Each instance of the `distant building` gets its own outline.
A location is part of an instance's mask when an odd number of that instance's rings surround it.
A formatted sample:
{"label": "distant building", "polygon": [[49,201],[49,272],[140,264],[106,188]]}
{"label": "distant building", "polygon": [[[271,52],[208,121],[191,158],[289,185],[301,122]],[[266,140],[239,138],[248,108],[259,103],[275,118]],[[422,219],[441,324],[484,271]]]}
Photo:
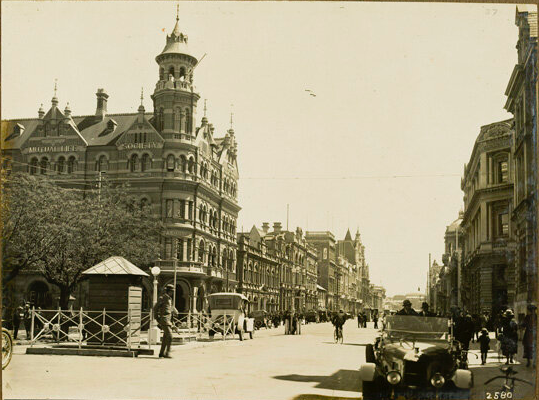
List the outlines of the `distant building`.
{"label": "distant building", "polygon": [[327,310],[333,311],[337,309],[338,299],[337,283],[338,275],[336,244],[335,236],[330,231],[307,231],[305,237],[308,243],[316,249],[318,260],[318,285],[327,290],[326,297],[327,302],[325,306]]}

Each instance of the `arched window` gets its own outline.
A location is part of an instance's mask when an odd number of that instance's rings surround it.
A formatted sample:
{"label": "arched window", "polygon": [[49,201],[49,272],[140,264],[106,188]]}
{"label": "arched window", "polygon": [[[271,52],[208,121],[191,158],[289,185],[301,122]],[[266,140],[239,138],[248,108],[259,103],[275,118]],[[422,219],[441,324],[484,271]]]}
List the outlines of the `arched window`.
{"label": "arched window", "polygon": [[183,67],[180,67],[180,71],[179,78],[182,82],[183,81],[185,80],[186,71],[185,67],[181,66]]}
{"label": "arched window", "polygon": [[173,78],[174,76],[175,78],[175,70],[173,66],[172,65],[169,69],[169,78],[171,74]]}
{"label": "arched window", "polygon": [[185,110],[185,117],[186,131],[187,133],[191,133],[192,131],[192,123],[190,111],[187,107]]}
{"label": "arched window", "polygon": [[40,174],[44,175],[45,174],[47,173],[47,169],[48,169],[49,162],[47,157],[45,157],[41,159],[40,168]]}
{"label": "arched window", "polygon": [[188,172],[192,174],[193,172],[194,174],[194,164],[195,164],[193,159],[191,156],[188,161]]}
{"label": "arched window", "polygon": [[149,155],[146,153],[142,156],[141,163],[141,171],[144,172],[150,169],[151,163]]}
{"label": "arched window", "polygon": [[138,156],[135,154],[134,153],[131,157],[130,162],[130,171],[132,172],[136,172],[138,169]]}
{"label": "arched window", "polygon": [[163,108],[160,108],[158,112],[157,125],[158,130],[161,131],[164,129],[164,113]]}
{"label": "arched window", "polygon": [[161,67],[159,70],[159,78],[160,80],[164,80],[164,68]]}
{"label": "arched window", "polygon": [[30,163],[29,173],[32,175],[33,175],[37,174],[38,164],[38,160],[37,158],[33,158]]}
{"label": "arched window", "polygon": [[50,125],[47,123],[45,123],[44,126],[44,137],[45,137],[49,136],[50,132]]}
{"label": "arched window", "polygon": [[212,256],[212,266],[216,266],[217,264],[217,252],[215,247],[213,247]]}
{"label": "arched window", "polygon": [[202,263],[204,263],[204,243],[202,239],[199,244],[198,255],[198,261]]}
{"label": "arched window", "polygon": [[57,170],[58,174],[60,174],[64,173],[65,165],[65,158],[62,156],[58,158],[57,163]]}
{"label": "arched window", "polygon": [[167,157],[166,165],[167,167],[167,171],[171,172],[174,171],[175,167],[175,159],[174,155],[170,154]]}
{"label": "arched window", "polygon": [[175,109],[174,112],[174,130],[176,131],[180,131],[181,115],[181,110],[179,109]]}
{"label": "arched window", "polygon": [[100,172],[109,170],[108,169],[108,162],[105,155],[101,155],[97,161],[96,162],[96,171]]}

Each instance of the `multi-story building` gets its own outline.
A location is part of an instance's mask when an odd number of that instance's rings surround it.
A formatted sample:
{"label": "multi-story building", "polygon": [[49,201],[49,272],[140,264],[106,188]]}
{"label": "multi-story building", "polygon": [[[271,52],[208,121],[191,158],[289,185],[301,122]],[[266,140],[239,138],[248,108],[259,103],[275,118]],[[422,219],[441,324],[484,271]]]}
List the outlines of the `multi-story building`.
{"label": "multi-story building", "polygon": [[516,12],[516,24],[519,29],[519,38],[517,44],[518,61],[514,68],[505,93],[508,98],[504,108],[514,115],[514,141],[511,149],[513,161],[514,177],[514,187],[511,219],[513,226],[516,243],[515,265],[516,279],[516,284],[514,301],[515,313],[521,320],[526,313],[526,307],[528,303],[535,303],[537,298],[537,180],[538,169],[537,156],[538,152],[537,139],[537,8],[518,5]]}
{"label": "multi-story building", "polygon": [[337,242],[337,253],[347,261],[350,265],[348,288],[349,304],[349,311],[356,313],[364,307],[367,303],[367,295],[366,291],[370,290],[370,284],[368,277],[367,265],[365,261],[365,248],[361,241],[361,236],[358,229],[353,240],[349,229],[344,239]]}
{"label": "multi-story building", "polygon": [[[162,217],[165,224],[162,240],[161,260],[156,263],[161,267],[161,284],[172,282],[174,270],[177,274],[176,306],[180,312],[197,310],[204,306],[204,295],[209,292],[236,289],[236,222],[240,208],[237,201],[238,180],[237,145],[232,127],[219,138],[216,130],[205,115],[197,129],[197,104],[200,97],[194,90],[194,71],[198,61],[189,51],[187,36],[181,32],[177,19],[171,34],[167,36],[165,46],[155,59],[158,65],[157,82],[152,96],[153,112],[146,112],[142,102],[137,113],[108,114],[107,109],[109,95],[102,89],[98,89],[96,112],[92,115],[74,116],[68,104],[62,112],[55,92],[48,112],[41,107],[36,118],[2,121],[2,153],[8,167],[14,171],[24,171],[33,175],[48,176],[65,187],[92,188],[98,179],[106,179],[112,182],[129,182],[132,193],[139,205],[148,205],[154,213]],[[41,292],[51,291],[50,285],[45,282],[36,286],[33,280],[25,280],[19,287],[22,295],[38,287]],[[45,294],[37,293],[36,298],[47,298]]]}
{"label": "multi-story building", "polygon": [[281,222],[275,222],[273,226],[273,231],[269,232],[269,223],[264,223],[262,229],[264,233],[264,239],[269,250],[278,257],[281,267],[281,277],[280,310],[307,310],[307,304],[317,304],[316,297],[316,288],[313,284],[313,276],[316,250],[309,246],[301,228],[298,227],[295,232],[283,230]]}
{"label": "multi-story building", "polygon": [[245,295],[249,300],[249,311],[260,310],[265,310],[269,312],[278,311],[281,282],[280,266],[278,255],[271,254],[264,240],[264,233],[253,226],[250,232],[246,233],[238,233],[237,271],[238,277],[238,284],[237,291]]}
{"label": "multi-story building", "polygon": [[307,231],[305,237],[308,243],[316,249],[318,260],[317,268],[318,274],[318,285],[327,290],[326,297],[327,302],[325,308],[330,311],[337,310],[337,303],[338,291],[337,281],[339,274],[337,264],[337,257],[335,236],[330,231]]}
{"label": "multi-story building", "polygon": [[465,166],[460,188],[464,191],[464,212],[461,224],[464,231],[464,254],[462,262],[463,280],[469,287],[469,298],[463,299],[463,306],[475,314],[485,310],[495,313],[511,304],[515,298],[514,247],[514,236],[512,232],[512,222],[510,217],[513,207],[513,178],[514,174],[511,151],[513,136],[514,120],[510,119],[483,126],[473,148],[469,163]]}
{"label": "multi-story building", "polygon": [[372,285],[371,289],[372,295],[372,309],[377,310],[380,314],[384,308],[384,302],[386,297],[386,293],[385,289],[381,286],[376,285]]}

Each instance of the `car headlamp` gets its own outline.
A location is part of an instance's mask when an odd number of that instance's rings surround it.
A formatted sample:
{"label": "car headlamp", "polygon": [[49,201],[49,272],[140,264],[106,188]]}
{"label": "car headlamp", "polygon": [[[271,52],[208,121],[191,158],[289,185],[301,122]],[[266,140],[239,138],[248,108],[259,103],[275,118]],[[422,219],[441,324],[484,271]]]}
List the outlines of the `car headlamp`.
{"label": "car headlamp", "polygon": [[445,379],[441,373],[437,372],[431,377],[430,381],[433,386],[437,388],[438,388],[442,387],[445,383]]}
{"label": "car headlamp", "polygon": [[389,384],[396,385],[401,382],[401,376],[399,372],[395,371],[391,371],[387,374],[386,378]]}

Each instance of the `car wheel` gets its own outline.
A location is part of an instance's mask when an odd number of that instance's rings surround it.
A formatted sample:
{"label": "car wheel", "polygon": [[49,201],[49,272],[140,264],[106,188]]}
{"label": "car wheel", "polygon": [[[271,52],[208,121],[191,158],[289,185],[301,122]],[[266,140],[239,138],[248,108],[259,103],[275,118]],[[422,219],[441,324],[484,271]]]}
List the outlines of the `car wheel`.
{"label": "car wheel", "polygon": [[4,328],[2,330],[2,369],[5,369],[8,365],[9,364],[12,357],[13,351],[13,341],[10,333]]}
{"label": "car wheel", "polygon": [[372,344],[368,344],[367,343],[365,352],[366,358],[366,362],[373,363],[376,361],[374,350],[374,346]]}

